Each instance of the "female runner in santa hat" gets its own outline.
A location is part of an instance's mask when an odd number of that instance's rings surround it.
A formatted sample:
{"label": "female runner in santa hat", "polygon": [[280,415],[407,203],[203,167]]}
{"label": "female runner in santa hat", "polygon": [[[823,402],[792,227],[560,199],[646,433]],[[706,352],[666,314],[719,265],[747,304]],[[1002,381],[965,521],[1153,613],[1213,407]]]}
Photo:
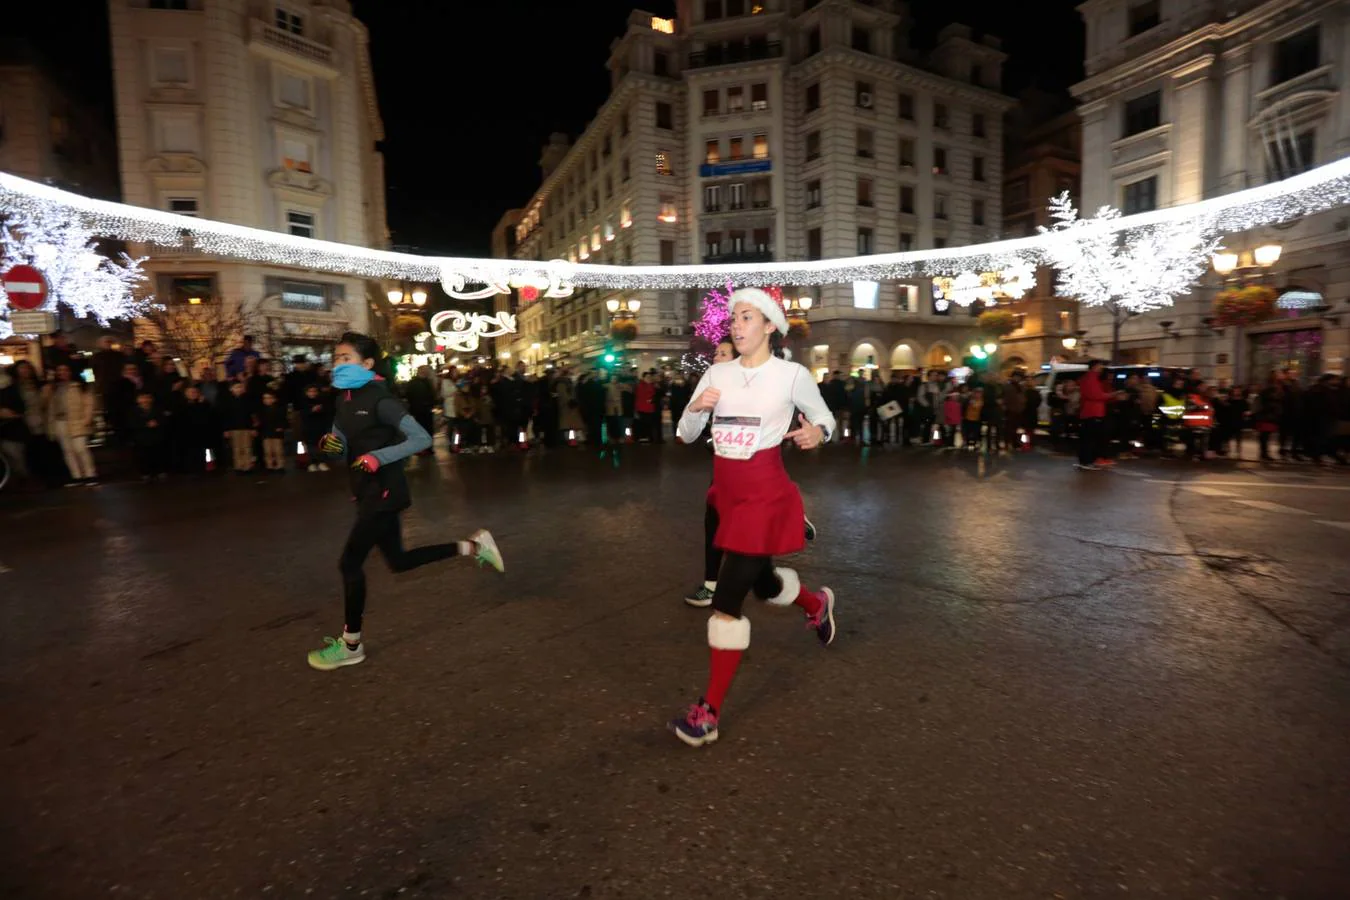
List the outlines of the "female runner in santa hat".
{"label": "female runner in santa hat", "polygon": [[[684,602],[691,607],[706,608],[712,605],[724,553],[716,546],[715,539],[719,521],[714,500],[714,492],[711,486],[706,494],[704,523],[705,535],[705,563],[704,578],[701,584],[685,595]],[[718,343],[714,351],[713,364],[728,362],[737,358],[731,337],[727,336]],[[805,537],[808,542],[815,539],[817,531],[813,523],[807,517],[804,522]]]}
{"label": "female runner in santa hat", "polygon": [[[837,426],[811,375],[801,366],[773,356],[773,349],[789,329],[782,308],[762,289],[744,288],[731,293],[731,337],[739,359],[712,365],[703,375],[679,423],[679,435],[686,444],[696,441],[711,418],[714,450],[714,477],[711,498],[718,516],[715,544],[724,557],[711,604],[714,612],[708,623],[710,671],[706,693],[685,715],[669,724],[683,742],[696,747],[717,740],[719,713],[742,656],[750,642],[750,621],[741,614],[744,600],[751,591],[772,605],[798,605],[823,647],[835,640],[834,594],[828,587],[812,592],[802,586],[795,570],[774,567],[772,557],[799,551],[805,546],[802,499],[784,469],[781,442],[791,439],[800,449],[811,450],[829,439]],[[795,409],[803,411],[795,424],[792,420]]]}

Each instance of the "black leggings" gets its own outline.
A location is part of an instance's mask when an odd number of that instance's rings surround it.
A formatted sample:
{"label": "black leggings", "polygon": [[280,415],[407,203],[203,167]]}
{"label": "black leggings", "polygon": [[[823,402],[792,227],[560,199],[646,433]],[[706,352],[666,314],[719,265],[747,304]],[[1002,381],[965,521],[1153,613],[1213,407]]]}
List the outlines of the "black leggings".
{"label": "black leggings", "polygon": [[366,580],[363,569],[365,561],[372,549],[378,547],[392,572],[405,572],[429,563],[453,557],[459,554],[458,544],[452,543],[405,549],[402,542],[400,515],[396,512],[377,512],[358,516],[350,532],[339,561],[339,568],[343,578],[345,619],[346,632],[355,634],[361,632],[366,596]]}
{"label": "black leggings", "polygon": [[705,509],[705,581],[712,582],[718,581],[723,559],[723,552],[714,546],[714,540],[719,522],[718,513],[712,504],[706,504]]}
{"label": "black leggings", "polygon": [[775,573],[771,557],[745,555],[732,552],[725,552],[712,603],[713,610],[740,619],[745,598],[752,591],[762,599],[775,598],[782,590],[782,583]]}

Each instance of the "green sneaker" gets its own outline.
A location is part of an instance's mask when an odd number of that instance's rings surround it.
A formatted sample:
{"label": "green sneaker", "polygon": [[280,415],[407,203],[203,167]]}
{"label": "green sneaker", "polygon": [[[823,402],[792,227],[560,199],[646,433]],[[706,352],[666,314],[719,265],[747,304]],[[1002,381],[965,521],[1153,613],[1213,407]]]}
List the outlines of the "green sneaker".
{"label": "green sneaker", "polygon": [[363,662],[365,658],[364,643],[359,644],[355,650],[350,649],[344,641],[339,638],[324,637],[325,647],[308,653],[307,660],[309,665],[315,669],[326,671]]}
{"label": "green sneaker", "polygon": [[501,554],[493,537],[488,530],[479,530],[470,536],[469,540],[473,542],[477,548],[475,559],[481,565],[490,566],[499,572],[504,572],[504,564]]}

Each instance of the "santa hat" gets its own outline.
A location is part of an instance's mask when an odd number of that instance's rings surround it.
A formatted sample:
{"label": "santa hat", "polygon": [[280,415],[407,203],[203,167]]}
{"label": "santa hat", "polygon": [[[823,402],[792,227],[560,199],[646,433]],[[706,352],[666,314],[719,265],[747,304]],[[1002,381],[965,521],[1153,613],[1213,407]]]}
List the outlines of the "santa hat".
{"label": "santa hat", "polygon": [[741,303],[749,304],[757,308],[776,328],[782,335],[786,336],[789,328],[783,309],[768,293],[758,288],[749,287],[736,290],[730,295],[728,303],[728,311],[733,312],[736,306]]}

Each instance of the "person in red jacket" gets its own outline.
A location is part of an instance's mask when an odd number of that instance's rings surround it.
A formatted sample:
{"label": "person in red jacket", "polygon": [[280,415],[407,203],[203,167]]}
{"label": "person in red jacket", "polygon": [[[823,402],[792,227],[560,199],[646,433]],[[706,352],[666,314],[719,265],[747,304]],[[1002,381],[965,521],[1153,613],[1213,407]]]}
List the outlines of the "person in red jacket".
{"label": "person in red jacket", "polygon": [[640,440],[652,441],[656,438],[656,429],[660,427],[655,404],[656,388],[654,381],[655,373],[649,371],[642,375],[635,392],[635,412],[638,420],[639,428],[638,435]]}
{"label": "person in red jacket", "polygon": [[1109,377],[1102,360],[1093,360],[1080,380],[1080,409],[1079,460],[1075,468],[1086,471],[1092,471],[1114,463],[1104,458],[1106,411],[1107,403],[1111,395],[1108,382]]}

